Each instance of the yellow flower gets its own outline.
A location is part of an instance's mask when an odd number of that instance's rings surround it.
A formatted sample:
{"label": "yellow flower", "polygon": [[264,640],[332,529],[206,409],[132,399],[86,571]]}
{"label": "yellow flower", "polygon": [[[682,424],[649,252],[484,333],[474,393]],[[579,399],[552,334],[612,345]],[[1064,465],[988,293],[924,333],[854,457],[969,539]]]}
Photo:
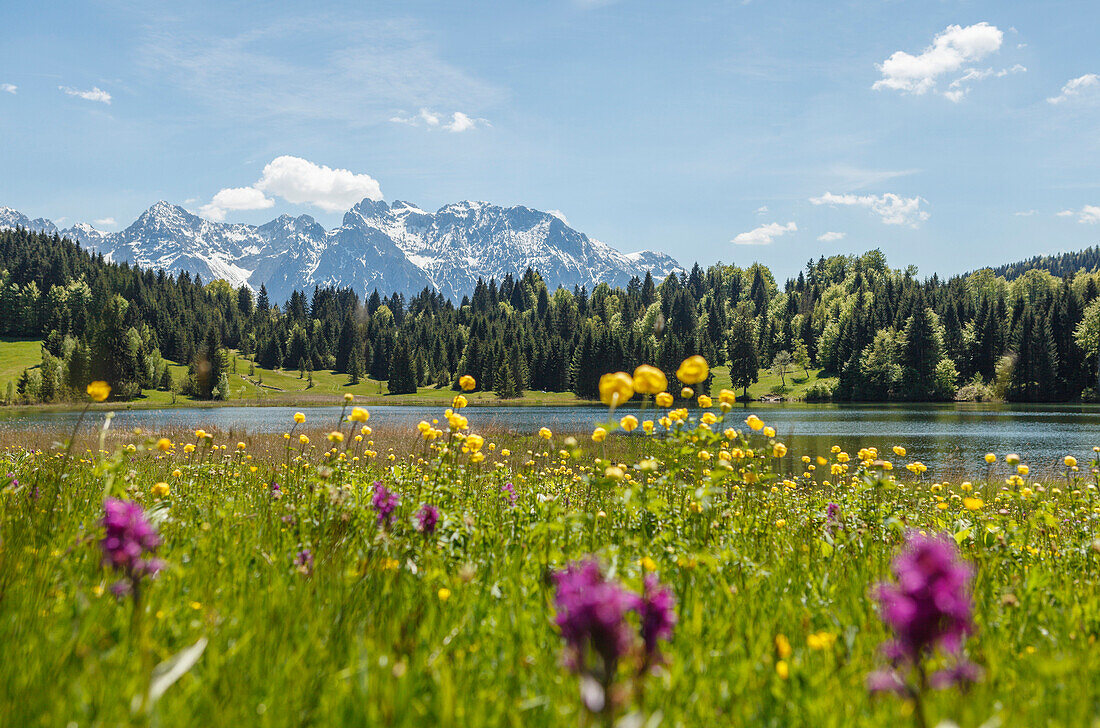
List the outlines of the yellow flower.
{"label": "yellow flower", "polygon": [[438,591],[437,595],[439,600],[443,602],[447,601],[451,597],[452,593],[451,590],[445,587],[441,587]]}
{"label": "yellow flower", "polygon": [[631,376],[624,372],[607,373],[601,376],[598,385],[601,401],[612,409],[629,400],[634,395],[634,382]]}
{"label": "yellow flower", "polygon": [[178,478],[182,476],[182,471],[178,469],[176,469],[172,471],[171,476],[175,478]]}
{"label": "yellow flower", "polygon": [[158,482],[152,487],[151,492],[153,496],[159,498],[168,496],[170,492],[170,486],[165,482]]}
{"label": "yellow flower", "polygon": [[1077,461],[1075,457],[1071,456],[1066,456],[1064,459],[1064,463],[1067,468],[1073,468],[1077,466]]}
{"label": "yellow flower", "polygon": [[784,660],[778,660],[775,667],[776,672],[780,679],[787,680],[789,676],[789,664]]}
{"label": "yellow flower", "polygon": [[1021,459],[1019,455],[1015,453],[1011,453],[1005,457],[1005,461],[1010,465],[1017,465],[1020,463]]}
{"label": "yellow flower", "polygon": [[305,445],[309,444],[310,441],[307,435],[303,434],[302,433],[299,437],[299,443],[304,446]]}
{"label": "yellow flower", "polygon": [[606,429],[602,427],[596,427],[593,431],[591,438],[595,442],[599,443],[603,442],[606,438],[608,433]]}
{"label": "yellow flower", "polygon": [[207,434],[204,429],[197,429],[194,433],[196,439],[200,440],[206,438]]}
{"label": "yellow flower", "polygon": [[787,452],[787,447],[782,443],[775,443],[773,447],[773,457],[777,458],[781,458],[785,456]]}
{"label": "yellow flower", "polygon": [[1017,467],[1017,471],[1019,475],[1024,476],[1028,475],[1029,469],[1027,465],[1019,464]]}
{"label": "yellow flower", "polygon": [[701,416],[700,421],[707,425],[711,425],[716,423],[719,419],[711,412],[706,412]]}
{"label": "yellow flower", "polygon": [[466,407],[468,403],[468,401],[465,396],[460,394],[453,398],[452,405],[454,409],[460,409]]}
{"label": "yellow flower", "polygon": [[821,651],[831,648],[837,638],[835,634],[825,631],[821,631],[807,635],[807,644],[810,649]]}
{"label": "yellow flower", "polygon": [[459,382],[460,388],[465,391],[473,391],[476,387],[476,381],[474,377],[468,374],[460,377]]}
{"label": "yellow flower", "polygon": [[988,464],[993,464],[996,460],[996,455],[993,453],[987,453],[984,457],[985,462]]}
{"label": "yellow flower", "polygon": [[635,369],[633,377],[633,387],[634,391],[644,394],[650,394],[655,395],[664,391],[668,385],[667,378],[661,370],[655,367],[643,364]]}
{"label": "yellow flower", "polygon": [[694,389],[686,386],[681,389],[681,399],[689,399],[694,396]]}
{"label": "yellow flower", "polygon": [[701,356],[697,355],[693,355],[684,360],[677,370],[676,375],[679,380],[685,384],[692,385],[700,383],[706,380],[709,375],[709,367],[705,359]]}
{"label": "yellow flower", "polygon": [[345,393],[343,398],[344,398],[345,403],[349,403],[353,402],[355,396],[351,393]]}
{"label": "yellow flower", "polygon": [[646,556],[639,560],[639,563],[645,571],[657,571],[657,565],[653,559],[648,556]]}
{"label": "yellow flower", "polygon": [[620,421],[620,425],[627,433],[631,432],[637,428],[639,423],[638,419],[633,415],[625,415]]}
{"label": "yellow flower", "polygon": [[605,469],[604,476],[609,479],[617,481],[621,481],[625,476],[624,470],[616,466],[610,466]]}
{"label": "yellow flower", "polygon": [[300,424],[305,421],[305,417],[304,413],[300,412],[296,412],[293,417],[295,423]]}
{"label": "yellow flower", "polygon": [[778,656],[782,659],[788,659],[792,653],[792,649],[789,640],[785,635],[780,633],[776,635],[774,642]]}
{"label": "yellow flower", "polygon": [[184,446],[184,452],[186,453],[190,453],[194,452],[195,448],[194,444],[189,443]]}
{"label": "yellow flower", "polygon": [[757,431],[761,430],[764,426],[764,422],[760,418],[755,415],[751,415],[744,421],[752,430]]}
{"label": "yellow flower", "polygon": [[719,394],[719,404],[732,406],[732,405],[736,404],[736,395],[734,391],[727,389],[722,389]]}
{"label": "yellow flower", "polygon": [[246,448],[246,443],[242,442],[238,442],[236,446],[237,450],[245,450]]}
{"label": "yellow flower", "polygon": [[469,452],[475,453],[481,450],[484,443],[483,437],[472,433],[465,438],[465,445]]}
{"label": "yellow flower", "polygon": [[172,447],[171,441],[167,438],[160,438],[156,444],[157,449],[163,452],[168,452]]}
{"label": "yellow flower", "polygon": [[86,391],[90,398],[95,402],[103,402],[109,397],[111,390],[110,386],[106,381],[92,381],[87,387]]}
{"label": "yellow flower", "polygon": [[970,511],[977,511],[983,507],[984,503],[981,499],[973,497],[965,497],[962,502],[965,508]]}
{"label": "yellow flower", "polygon": [[667,392],[661,392],[655,396],[655,401],[658,406],[667,408],[673,404],[673,398],[671,394]]}
{"label": "yellow flower", "polygon": [[363,423],[369,420],[370,414],[366,409],[359,407],[354,407],[349,418],[351,421]]}
{"label": "yellow flower", "polygon": [[332,431],[326,436],[330,443],[339,443],[343,442],[344,436],[342,432],[336,431]]}
{"label": "yellow flower", "polygon": [[704,409],[708,409],[713,406],[713,402],[710,396],[704,395],[699,395],[697,400],[699,407]]}
{"label": "yellow flower", "polygon": [[538,433],[539,437],[546,440],[550,440],[553,436],[551,431],[549,428],[541,427]]}
{"label": "yellow flower", "polygon": [[897,457],[905,457],[907,453],[906,449],[901,446],[895,446],[891,449]]}
{"label": "yellow flower", "polygon": [[763,433],[766,437],[770,438],[775,437],[776,433],[775,429],[769,426],[768,426],[763,429]]}

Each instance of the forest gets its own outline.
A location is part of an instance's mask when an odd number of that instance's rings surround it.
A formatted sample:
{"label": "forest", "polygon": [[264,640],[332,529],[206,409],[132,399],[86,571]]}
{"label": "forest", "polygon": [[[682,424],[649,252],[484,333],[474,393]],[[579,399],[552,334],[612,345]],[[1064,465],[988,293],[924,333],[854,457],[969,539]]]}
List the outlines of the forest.
{"label": "forest", "polygon": [[[814,367],[827,375],[806,393],[807,400],[862,401],[1004,400],[1021,402],[1095,400],[1100,319],[1097,248],[943,279],[890,268],[880,250],[810,260],[797,277],[779,284],[764,265],[699,267],[656,283],[650,275],[622,287],[549,291],[535,270],[482,282],[457,304],[429,289],[412,298],[374,292],[364,300],[352,289],[319,288],[278,302],[244,287],[112,263],[66,239],[16,229],[0,232],[0,338],[42,340],[41,366],[27,369],[2,397],[8,404],[75,400],[90,380],[107,380],[116,399],[133,399],[144,389],[170,389],[206,399],[226,398],[230,355],[240,355],[266,368],[305,372],[334,369],[353,383],[368,377],[386,382],[389,393],[411,393],[424,386],[456,387],[459,375],[472,374],[481,388],[507,400],[529,391],[572,392],[582,399],[598,399],[597,382],[603,372],[654,362],[670,379],[684,357],[698,353],[715,367],[728,367],[733,385],[744,395],[763,369],[788,372]],[[187,365],[187,376],[172,378],[171,362]],[[695,390],[709,391],[709,379]]]}

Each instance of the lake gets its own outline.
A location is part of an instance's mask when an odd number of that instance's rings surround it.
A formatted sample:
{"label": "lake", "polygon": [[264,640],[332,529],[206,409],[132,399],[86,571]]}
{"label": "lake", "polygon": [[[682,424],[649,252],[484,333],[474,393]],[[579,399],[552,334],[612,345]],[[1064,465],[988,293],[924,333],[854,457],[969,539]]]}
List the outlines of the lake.
{"label": "lake", "polygon": [[[1062,457],[1072,453],[1084,467],[1093,457],[1092,447],[1100,444],[1100,408],[1087,406],[1028,406],[956,404],[936,405],[870,405],[864,406],[780,404],[739,407],[728,416],[739,428],[750,411],[775,428],[794,456],[826,454],[835,443],[854,455],[860,447],[874,446],[884,453],[897,443],[907,448],[907,460],[921,460],[939,477],[976,476],[985,472],[983,454],[1018,452],[1036,475],[1061,472]],[[328,427],[339,417],[340,407],[219,407],[118,411],[112,427],[139,428],[152,433],[169,426],[212,429],[243,434],[281,432],[288,430],[294,411],[303,410],[312,426]],[[470,407],[465,410],[473,430],[495,428],[528,435],[547,425],[556,432],[586,433],[606,417],[606,409],[588,406],[549,406],[541,407]],[[441,407],[371,406],[372,427],[412,428],[421,420],[441,417]],[[0,429],[71,428],[78,412],[0,412]],[[644,414],[636,408],[620,408],[618,415],[628,412],[655,419],[653,409]]]}

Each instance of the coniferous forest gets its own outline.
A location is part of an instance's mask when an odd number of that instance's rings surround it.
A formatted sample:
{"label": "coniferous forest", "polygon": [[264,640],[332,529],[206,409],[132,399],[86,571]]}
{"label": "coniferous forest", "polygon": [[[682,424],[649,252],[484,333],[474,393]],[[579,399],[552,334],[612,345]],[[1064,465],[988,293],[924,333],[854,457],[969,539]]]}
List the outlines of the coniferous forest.
{"label": "coniferous forest", "polygon": [[[653,362],[670,377],[686,355],[701,354],[715,367],[728,367],[734,387],[745,392],[765,367],[819,368],[826,376],[807,392],[807,399],[846,401],[933,401],[1001,399],[1020,402],[1092,400],[1096,395],[1100,309],[1096,249],[942,279],[890,268],[881,250],[810,260],[798,277],[779,284],[765,266],[700,265],[658,283],[649,276],[621,288],[548,290],[536,271],[483,282],[457,305],[429,288],[412,298],[373,292],[365,301],[351,289],[314,289],[277,302],[258,291],[109,262],[66,239],[18,230],[0,232],[0,337],[42,339],[42,366],[24,372],[10,401],[65,401],[99,378],[110,383],[116,398],[129,399],[150,388],[172,388],[200,398],[225,399],[231,350],[273,370],[335,370],[354,382],[367,377],[386,381],[390,393],[411,393],[421,386],[454,387],[460,374],[473,374],[480,388],[510,399],[530,390],[568,392],[595,400],[600,374]],[[188,365],[185,381],[173,381],[169,361]]]}

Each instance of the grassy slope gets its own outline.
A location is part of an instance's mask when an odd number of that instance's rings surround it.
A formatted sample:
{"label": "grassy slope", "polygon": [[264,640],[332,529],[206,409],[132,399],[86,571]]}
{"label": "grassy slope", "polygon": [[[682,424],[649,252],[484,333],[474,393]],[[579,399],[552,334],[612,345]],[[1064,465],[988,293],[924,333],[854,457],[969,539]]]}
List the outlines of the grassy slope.
{"label": "grassy slope", "polygon": [[[308,378],[300,378],[297,371],[275,371],[256,366],[252,375],[250,362],[241,356],[236,359],[236,373],[230,376],[230,402],[240,404],[321,404],[338,402],[344,393],[353,393],[360,402],[380,404],[417,404],[434,405],[448,402],[455,394],[448,388],[421,387],[415,395],[388,395],[385,383],[368,378],[353,386],[348,384],[346,375],[330,371],[313,372],[313,387],[309,386]],[[24,368],[34,368],[40,364],[40,341],[1,339],[0,344],[0,393],[9,381],[15,382]],[[472,404],[509,404],[528,405],[585,403],[570,393],[527,392],[521,399],[502,402],[491,392],[479,392],[467,395]],[[142,397],[133,404],[138,407],[198,404],[209,404],[185,396],[157,390],[145,390]],[[786,399],[801,399],[806,389],[818,380],[819,370],[810,370],[809,378],[799,369],[787,375]],[[759,381],[749,388],[749,395],[755,399],[774,391],[780,386],[780,378],[767,369],[761,369]],[[720,367],[714,370],[713,394],[730,386],[728,367]],[[172,375],[177,382],[186,378],[187,366],[172,364]]]}

